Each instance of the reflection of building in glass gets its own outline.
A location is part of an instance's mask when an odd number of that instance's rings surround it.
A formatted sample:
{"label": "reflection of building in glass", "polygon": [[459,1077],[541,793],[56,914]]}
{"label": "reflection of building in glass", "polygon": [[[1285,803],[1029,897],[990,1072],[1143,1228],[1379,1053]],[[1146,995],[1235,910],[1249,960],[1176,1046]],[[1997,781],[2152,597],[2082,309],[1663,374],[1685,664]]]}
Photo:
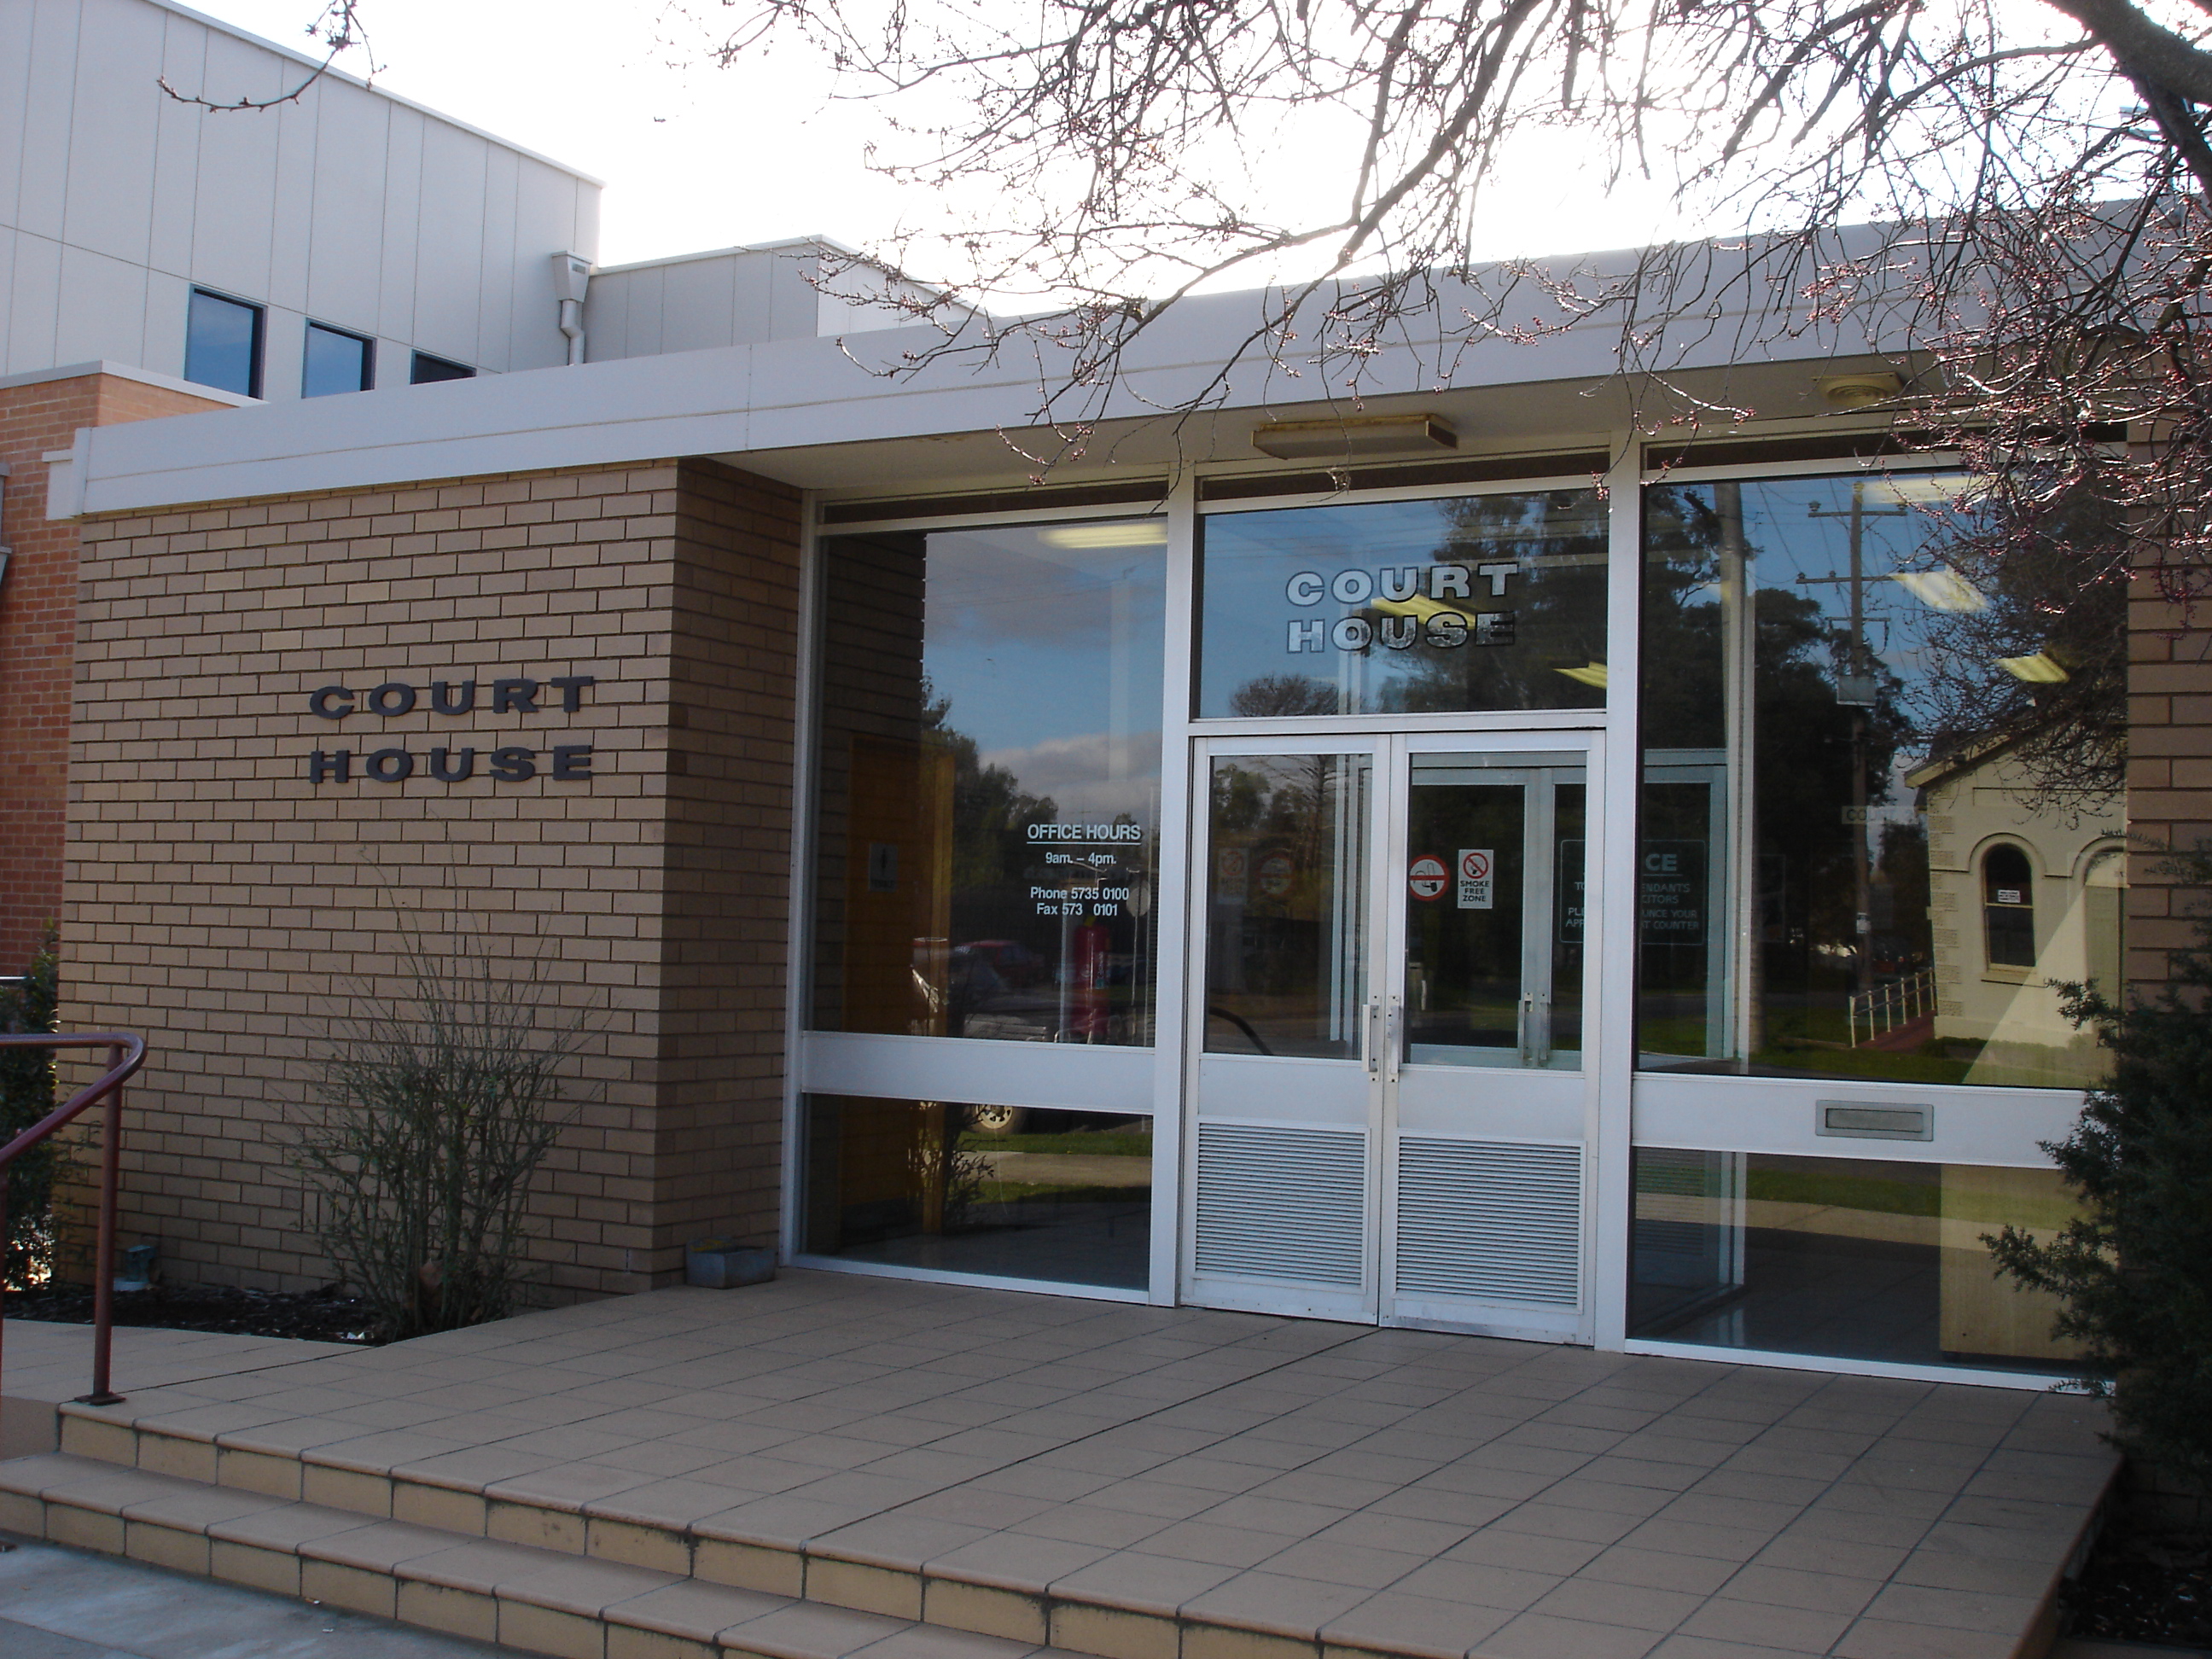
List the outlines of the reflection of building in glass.
{"label": "reflection of building in glass", "polygon": [[1933,1036],[1972,1062],[1965,1081],[2080,1087],[2100,1075],[2105,1060],[2094,1038],[2065,1018],[2053,982],[2094,983],[2111,994],[2118,988],[2125,824],[2119,800],[2048,802],[2008,743],[1968,748],[1908,775],[1907,781],[1922,791],[1929,829],[1929,872],[1936,997]]}

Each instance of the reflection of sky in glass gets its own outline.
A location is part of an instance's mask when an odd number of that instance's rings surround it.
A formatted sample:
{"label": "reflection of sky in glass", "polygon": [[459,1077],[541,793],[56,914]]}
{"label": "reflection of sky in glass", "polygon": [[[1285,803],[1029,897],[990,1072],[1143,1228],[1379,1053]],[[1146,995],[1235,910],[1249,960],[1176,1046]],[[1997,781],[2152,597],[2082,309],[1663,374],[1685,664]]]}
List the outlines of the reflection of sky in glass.
{"label": "reflection of sky in glass", "polygon": [[[1849,637],[1850,535],[1854,490],[1860,492],[1861,587],[1866,643],[1876,658],[1905,683],[1900,702],[1908,712],[1921,706],[1920,688],[1929,674],[1932,651],[1927,630],[1949,613],[1978,608],[1979,597],[1965,580],[1949,571],[1925,550],[1946,532],[1942,508],[1972,486],[1965,474],[1941,474],[1901,478],[1786,480],[1741,484],[1744,530],[1756,587],[1784,591],[1818,605],[1839,641]],[[1908,743],[1911,761],[1899,757],[1899,776],[1924,757],[1924,744]]]}
{"label": "reflection of sky in glass", "polygon": [[1083,524],[982,528],[930,534],[927,544],[925,667],[935,697],[950,700],[949,726],[976,741],[984,763],[1008,767],[1029,793],[1052,796],[1063,815],[1125,811],[1149,823],[1157,793],[1164,598],[1164,524],[1157,519]]}

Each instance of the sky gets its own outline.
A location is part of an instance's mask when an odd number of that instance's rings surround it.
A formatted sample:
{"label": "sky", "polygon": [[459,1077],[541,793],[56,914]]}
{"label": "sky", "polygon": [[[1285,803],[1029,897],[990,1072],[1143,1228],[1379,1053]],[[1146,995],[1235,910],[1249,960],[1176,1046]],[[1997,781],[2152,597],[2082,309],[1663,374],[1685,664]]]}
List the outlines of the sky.
{"label": "sky", "polygon": [[[611,264],[720,246],[821,234],[862,249],[888,244],[903,226],[941,222],[945,204],[870,172],[865,160],[870,142],[898,143],[868,103],[832,100],[830,74],[802,46],[780,46],[726,71],[702,60],[702,33],[659,0],[364,0],[362,9],[381,70],[377,85],[606,180],[599,262]],[[1668,217],[1656,197],[1606,198],[1561,162],[1555,143],[1520,185],[1495,191],[1488,205],[1490,252],[1545,254],[1627,246],[1655,234]],[[201,11],[282,44],[308,50],[303,31],[319,13],[318,0],[185,0]],[[1285,152],[1280,174],[1289,187],[1314,173],[1294,149]],[[698,10],[710,20],[744,15],[704,0]],[[341,57],[340,66],[362,74],[359,52]],[[1256,286],[1259,272],[1226,285]]]}

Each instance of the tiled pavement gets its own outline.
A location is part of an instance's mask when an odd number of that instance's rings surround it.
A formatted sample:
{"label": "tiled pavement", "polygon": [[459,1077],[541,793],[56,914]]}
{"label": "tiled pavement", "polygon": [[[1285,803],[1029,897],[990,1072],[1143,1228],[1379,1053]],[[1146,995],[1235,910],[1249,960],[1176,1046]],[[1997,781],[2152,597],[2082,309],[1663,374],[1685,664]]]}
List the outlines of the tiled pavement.
{"label": "tiled pavement", "polygon": [[377,1514],[434,1506],[438,1525],[913,1619],[926,1581],[1035,1599],[1057,1645],[1127,1659],[1273,1654],[1346,1648],[1443,1659],[1717,1659],[1832,1653],[1856,1659],[1990,1659],[2039,1650],[2044,1600],[2111,1473],[2094,1407],[2069,1397],[1599,1353],[1571,1348],[803,1273],[740,1291],[669,1291],[578,1306],[393,1346],[147,1389],[103,1413],[71,1406],[73,1443],[96,1448],[93,1418],[136,1423],[138,1446],[236,1486],[296,1459],[306,1498]]}

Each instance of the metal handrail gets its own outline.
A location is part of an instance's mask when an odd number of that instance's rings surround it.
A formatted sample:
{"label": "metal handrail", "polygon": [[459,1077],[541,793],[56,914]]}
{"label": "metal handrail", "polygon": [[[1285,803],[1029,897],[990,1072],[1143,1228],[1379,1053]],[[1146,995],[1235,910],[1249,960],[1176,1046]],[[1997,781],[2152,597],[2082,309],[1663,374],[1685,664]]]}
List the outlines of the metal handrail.
{"label": "metal handrail", "polygon": [[[7,1237],[5,1170],[13,1159],[66,1126],[104,1097],[109,1103],[103,1146],[99,1227],[95,1255],[94,1366],[91,1391],[77,1401],[99,1407],[118,1403],[123,1398],[109,1388],[112,1327],[112,1301],[124,1083],[141,1068],[146,1055],[145,1039],[130,1032],[0,1034],[0,1049],[30,1048],[107,1048],[110,1055],[107,1070],[48,1115],[0,1147],[0,1252]],[[4,1331],[4,1309],[0,1307],[0,1331]]]}

